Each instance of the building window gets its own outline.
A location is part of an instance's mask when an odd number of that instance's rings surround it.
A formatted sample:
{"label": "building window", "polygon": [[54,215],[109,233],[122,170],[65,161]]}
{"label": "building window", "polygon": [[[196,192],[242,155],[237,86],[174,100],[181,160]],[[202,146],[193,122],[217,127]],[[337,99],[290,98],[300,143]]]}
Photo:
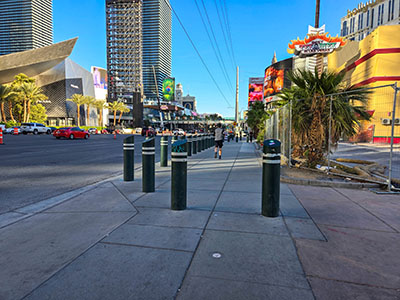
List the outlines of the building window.
{"label": "building window", "polygon": [[369,26],[369,22],[370,12],[368,9],[367,13],[367,17],[366,26],[368,27]]}
{"label": "building window", "polygon": [[375,27],[374,26],[374,9],[373,7],[371,14],[371,28]]}
{"label": "building window", "polygon": [[363,17],[364,13],[361,13],[361,23],[360,28],[363,29]]}
{"label": "building window", "polygon": [[381,25],[380,24],[381,16],[381,7],[379,4],[378,11],[378,15],[377,26]]}
{"label": "building window", "polygon": [[390,21],[391,13],[391,0],[389,0],[388,11],[388,21]]}
{"label": "building window", "polygon": [[383,20],[384,10],[384,4],[382,4],[381,7],[381,19],[380,24],[383,24]]}
{"label": "building window", "polygon": [[392,4],[391,15],[391,20],[395,19],[394,18],[394,14],[395,0],[392,0]]}

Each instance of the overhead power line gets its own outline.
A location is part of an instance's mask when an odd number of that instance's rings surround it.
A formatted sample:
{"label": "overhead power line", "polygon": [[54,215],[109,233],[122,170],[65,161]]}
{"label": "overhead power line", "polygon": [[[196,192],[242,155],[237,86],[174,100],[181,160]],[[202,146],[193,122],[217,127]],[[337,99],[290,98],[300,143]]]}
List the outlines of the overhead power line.
{"label": "overhead power line", "polygon": [[232,53],[235,66],[237,66],[237,64],[234,50],[233,46],[231,30],[228,13],[228,9],[227,7],[226,0],[219,0],[222,1],[221,6],[223,7],[224,17],[225,15],[225,20],[228,31],[228,37],[230,44]]}
{"label": "overhead power line", "polygon": [[221,17],[218,5],[216,0],[214,0],[214,2],[216,9],[219,21],[219,22],[223,36],[227,50],[233,66],[233,68],[236,68],[236,65],[232,55],[231,50],[227,41],[227,39],[224,27],[222,23]]}
{"label": "overhead power line", "polygon": [[[211,44],[218,61],[220,65],[222,71],[227,82],[228,88],[232,91],[233,86],[226,68],[223,57],[222,57],[219,45],[214,32],[213,27],[208,14],[207,9],[205,5],[203,0],[201,0],[204,10],[210,29],[211,33],[213,37],[213,40],[212,40],[208,31],[208,27],[206,25],[201,11],[198,5],[197,0],[194,0],[200,15],[202,21],[205,28]],[[215,42],[215,47],[214,45]]]}
{"label": "overhead power line", "polygon": [[189,40],[195,51],[199,57],[202,63],[206,69],[212,80],[220,93],[228,105],[229,106],[231,105],[222,91],[214,77],[210,71],[208,67],[200,53],[194,43],[186,29],[172,5],[171,4],[171,8],[178,21],[185,33]]}

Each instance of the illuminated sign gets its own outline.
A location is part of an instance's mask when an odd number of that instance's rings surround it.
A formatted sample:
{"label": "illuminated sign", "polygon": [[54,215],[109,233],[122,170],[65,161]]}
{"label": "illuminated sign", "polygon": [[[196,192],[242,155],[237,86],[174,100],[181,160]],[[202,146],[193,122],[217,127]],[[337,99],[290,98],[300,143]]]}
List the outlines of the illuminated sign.
{"label": "illuminated sign", "polygon": [[165,78],[163,81],[162,87],[162,91],[163,97],[165,101],[172,102],[174,101],[175,89],[175,78]]}
{"label": "illuminated sign", "polygon": [[161,105],[160,108],[162,110],[168,110],[168,106],[166,105]]}
{"label": "illuminated sign", "polygon": [[369,7],[371,7],[381,3],[385,1],[383,0],[371,0],[365,3],[366,4],[360,3],[355,9],[347,11],[347,16],[348,18],[358,14],[358,13],[363,12],[367,12]]}
{"label": "illuminated sign", "polygon": [[339,37],[331,37],[327,33],[323,34],[308,34],[308,37],[303,40],[297,39],[290,42],[288,46],[287,53],[294,54],[301,57],[314,55],[317,54],[328,54],[332,52],[340,47],[345,45],[346,43],[343,38]]}
{"label": "illuminated sign", "polygon": [[258,78],[249,78],[249,89],[248,102],[248,106],[250,106],[253,102],[258,101],[263,101],[263,90],[264,78],[262,77]]}

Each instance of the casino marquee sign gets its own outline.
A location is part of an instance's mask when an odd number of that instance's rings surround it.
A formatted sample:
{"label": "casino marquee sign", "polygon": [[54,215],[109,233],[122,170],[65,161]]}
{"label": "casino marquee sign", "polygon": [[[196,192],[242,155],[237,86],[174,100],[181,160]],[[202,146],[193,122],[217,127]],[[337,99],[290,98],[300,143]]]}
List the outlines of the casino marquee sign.
{"label": "casino marquee sign", "polygon": [[331,53],[340,47],[344,46],[346,43],[343,38],[339,37],[332,37],[328,35],[328,33],[321,34],[317,33],[318,34],[308,34],[308,37],[303,40],[297,39],[298,40],[293,40],[289,43],[287,51],[291,54],[294,54],[301,57],[312,56],[318,54],[327,54]]}

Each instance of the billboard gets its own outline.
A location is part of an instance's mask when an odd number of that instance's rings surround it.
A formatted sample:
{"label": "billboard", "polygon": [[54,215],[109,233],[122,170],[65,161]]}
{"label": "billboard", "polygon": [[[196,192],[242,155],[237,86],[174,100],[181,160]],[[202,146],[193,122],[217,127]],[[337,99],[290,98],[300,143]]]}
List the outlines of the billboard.
{"label": "billboard", "polygon": [[165,101],[172,102],[174,101],[175,87],[175,78],[168,77],[163,80],[162,89],[163,100]]}
{"label": "billboard", "polygon": [[95,88],[102,89],[107,89],[107,70],[103,68],[92,66],[91,69],[92,75],[93,73],[94,86]]}
{"label": "billboard", "polygon": [[249,87],[248,106],[250,106],[253,102],[258,101],[263,101],[263,86],[264,78],[262,77],[258,77],[256,78],[249,78]]}
{"label": "billboard", "polygon": [[283,88],[290,88],[290,81],[286,76],[288,71],[292,70],[292,66],[293,60],[291,58],[284,60],[280,61],[272,65],[265,69],[264,84],[264,101],[267,103],[271,101],[273,96],[281,92]]}

